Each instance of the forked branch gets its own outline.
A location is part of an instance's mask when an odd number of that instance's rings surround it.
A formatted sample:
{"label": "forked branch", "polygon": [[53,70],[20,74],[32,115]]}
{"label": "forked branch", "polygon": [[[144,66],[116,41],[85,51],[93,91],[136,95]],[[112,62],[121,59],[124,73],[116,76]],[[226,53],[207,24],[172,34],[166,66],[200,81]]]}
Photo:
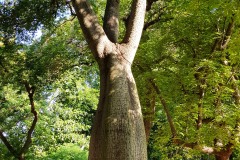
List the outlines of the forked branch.
{"label": "forked branch", "polygon": [[87,42],[95,57],[97,59],[104,57],[105,51],[106,46],[110,44],[110,42],[105,33],[101,25],[99,24],[98,19],[87,0],[72,0],[72,4],[74,8],[76,14],[82,29]]}
{"label": "forked branch", "polygon": [[231,18],[230,22],[228,24],[226,31],[225,31],[223,36],[219,38],[216,39],[212,47],[212,52],[220,50],[222,50],[226,49],[229,42],[232,34],[233,32],[235,22],[234,15]]}
{"label": "forked branch", "polygon": [[27,93],[28,91],[28,95],[30,103],[31,108],[31,112],[34,116],[34,118],[30,127],[27,134],[26,140],[24,144],[20,150],[21,151],[16,151],[7,139],[5,135],[4,136],[4,131],[0,130],[0,138],[7,148],[12,155],[17,158],[22,157],[25,152],[26,154],[26,152],[30,146],[32,141],[32,135],[38,119],[37,112],[36,112],[33,98],[34,94],[35,88],[31,86],[30,85],[30,84],[26,82],[24,83]]}
{"label": "forked branch", "polygon": [[31,112],[34,116],[34,118],[31,125],[30,129],[28,131],[26,140],[20,152],[21,153],[25,153],[28,149],[30,146],[32,142],[32,135],[38,119],[38,117],[37,113],[35,109],[35,106],[33,98],[35,90],[35,88],[28,83],[25,83],[25,87],[27,92],[28,92],[28,95],[30,103],[31,108]]}

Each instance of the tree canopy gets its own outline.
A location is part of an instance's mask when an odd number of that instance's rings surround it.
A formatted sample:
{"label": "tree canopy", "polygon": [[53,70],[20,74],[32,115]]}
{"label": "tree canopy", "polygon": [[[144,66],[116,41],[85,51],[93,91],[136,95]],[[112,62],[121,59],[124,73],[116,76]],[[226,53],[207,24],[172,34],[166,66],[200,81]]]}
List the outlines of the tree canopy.
{"label": "tree canopy", "polygon": [[[131,9],[130,5],[131,1],[124,0],[116,3],[110,0],[106,2],[78,0],[67,1],[59,0],[30,1],[22,0],[6,0],[0,2],[0,129],[0,159],[11,159],[24,157],[28,159],[87,159],[89,141],[91,135],[94,116],[98,116],[102,111],[97,110],[98,99],[107,108],[114,107],[114,103],[125,104],[123,97],[111,102],[115,95],[121,97],[117,92],[124,92],[123,85],[128,84],[131,99],[135,98],[134,86],[122,77],[128,74],[117,71],[125,69],[118,66],[128,62],[132,68],[136,81],[144,119],[144,124],[146,136],[139,141],[148,141],[148,159],[210,159],[223,160],[240,158],[240,93],[239,89],[240,43],[240,2],[236,0],[213,0],[209,1],[189,0],[147,0],[143,31],[139,47],[134,62],[130,45],[137,46],[140,38],[137,32],[138,27],[134,22],[134,14],[143,14],[134,7],[135,3],[143,3],[135,0]],[[104,129],[98,131],[101,135],[122,130],[114,127],[115,122],[125,118],[122,113],[114,117],[115,113],[109,109],[111,114],[105,113],[99,122]],[[111,71],[118,73],[116,80],[103,82],[103,79],[111,75]],[[128,56],[121,58],[114,56],[120,53]],[[113,47],[108,50],[100,48],[104,45]],[[109,122],[104,125],[104,116],[108,116]],[[114,145],[100,144],[111,148],[118,148]],[[34,37],[38,31],[42,34],[39,38]],[[97,145],[101,142],[105,142],[103,137],[100,142],[91,142]],[[110,136],[108,139],[121,143]],[[121,86],[112,90],[108,87]],[[87,10],[81,14],[81,7]],[[128,123],[133,126],[131,120],[127,119]],[[122,78],[121,85],[116,82]],[[106,99],[111,105],[104,104]],[[130,101],[133,106],[138,102]],[[112,17],[116,17],[117,21],[112,21]],[[84,5],[92,5],[92,9]],[[120,63],[115,68],[114,63]],[[100,94],[110,92],[105,96]],[[109,80],[115,79],[114,75]],[[89,20],[88,15],[93,19]],[[124,132],[131,132],[130,129]],[[113,129],[105,128],[109,126]]]}

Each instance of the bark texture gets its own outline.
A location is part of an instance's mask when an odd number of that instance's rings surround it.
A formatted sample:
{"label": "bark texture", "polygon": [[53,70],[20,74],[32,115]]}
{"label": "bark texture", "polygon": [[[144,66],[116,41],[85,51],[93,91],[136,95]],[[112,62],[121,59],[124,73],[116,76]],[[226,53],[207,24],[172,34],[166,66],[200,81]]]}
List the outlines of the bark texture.
{"label": "bark texture", "polygon": [[99,65],[100,73],[100,95],[98,107],[93,126],[90,143],[89,158],[91,160],[147,160],[147,155],[146,138],[140,104],[136,86],[131,70],[131,66],[138,47],[143,27],[146,4],[146,0],[133,0],[128,26],[126,28],[125,38],[121,44],[117,43],[118,35],[119,0],[107,0],[107,4],[105,12],[103,27],[99,24],[97,17],[86,0],[72,0],[72,4],[74,8],[85,37],[94,56]]}
{"label": "bark texture", "polygon": [[89,159],[108,160],[132,160],[134,159],[143,160],[147,159],[146,150],[146,142],[142,114],[136,87],[135,82],[131,70],[131,66],[128,61],[121,57],[118,57],[118,55],[108,57],[106,62],[108,67],[102,67],[101,74],[101,91],[100,100],[91,136],[90,152]]}

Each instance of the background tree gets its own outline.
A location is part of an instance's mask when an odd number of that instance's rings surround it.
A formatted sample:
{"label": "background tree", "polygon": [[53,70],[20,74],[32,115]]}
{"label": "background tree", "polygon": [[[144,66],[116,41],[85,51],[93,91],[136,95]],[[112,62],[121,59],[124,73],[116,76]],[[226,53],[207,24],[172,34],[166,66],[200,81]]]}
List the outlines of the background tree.
{"label": "background tree", "polygon": [[[135,83],[131,71],[131,64],[134,58],[139,42],[143,25],[146,2],[139,0],[133,1],[125,36],[122,43],[117,43],[118,38],[119,2],[112,1],[108,1],[106,7],[103,25],[102,29],[97,17],[91,8],[87,1],[72,0],[72,4],[86,39],[95,58],[99,65],[100,73],[100,100],[98,109],[95,120],[91,137],[90,152],[90,159],[98,158],[101,159],[113,159],[117,157],[120,159],[146,159],[146,149],[145,136],[141,110],[138,98]],[[29,30],[33,30],[41,24],[50,26],[54,24],[53,17],[65,9],[68,5],[64,5],[65,1],[45,1],[30,3],[23,1],[12,2],[9,4],[3,4],[8,7],[3,7],[4,16],[1,17],[3,23],[10,21],[13,26],[5,26],[4,32],[6,36],[9,31],[16,34],[23,33],[24,29]],[[34,11],[41,9],[38,13]],[[8,16],[14,19],[7,19]],[[32,18],[28,19],[29,14]],[[23,11],[28,14],[23,14]],[[37,23],[32,24],[33,21]]]}
{"label": "background tree", "polygon": [[[25,96],[23,82],[28,82],[36,87],[35,96],[36,105],[42,104],[39,110],[40,119],[33,136],[38,137],[37,133],[41,134],[41,140],[53,139],[45,142],[34,140],[35,145],[29,148],[32,154],[26,155],[30,157],[39,151],[37,158],[58,157],[58,151],[67,151],[68,147],[79,145],[84,146],[88,141],[81,138],[89,134],[89,126],[93,112],[94,104],[90,100],[89,93],[95,97],[97,91],[88,87],[97,88],[98,84],[95,80],[99,79],[90,52],[86,48],[87,41],[100,69],[100,100],[93,130],[90,151],[90,158],[115,159],[116,154],[120,159],[133,159],[146,158],[145,138],[149,143],[149,159],[225,159],[231,156],[238,159],[239,137],[239,97],[238,93],[239,79],[238,67],[239,57],[239,1],[217,1],[206,2],[182,0],[166,1],[148,0],[146,7],[147,15],[143,25],[143,14],[138,8],[142,2],[133,1],[132,8],[126,9],[129,5],[129,1],[116,2],[109,0],[106,5],[105,13],[102,2],[91,2],[92,10],[88,2],[76,0],[66,2],[58,0],[44,1],[6,1],[1,3],[1,53],[0,70],[3,76],[1,80],[3,93],[13,94],[22,99],[8,98],[8,106],[12,106],[15,100],[20,107]],[[78,18],[87,40],[83,40],[81,29],[74,23],[62,23],[59,30],[54,27],[68,14]],[[135,83],[132,77],[131,70],[132,62],[137,80],[144,112],[145,136]],[[30,43],[31,35],[40,26],[44,33],[40,41],[27,49],[23,48]],[[140,33],[134,32],[142,25],[144,32],[139,52],[133,64],[133,60],[140,37]],[[21,132],[21,128],[12,130],[12,135]],[[139,146],[137,150],[132,150],[127,146]],[[142,14],[138,22],[133,17]],[[74,128],[62,127],[67,124],[71,124]],[[4,115],[3,120],[9,120],[8,115]],[[47,125],[44,121],[52,125],[44,130]],[[27,110],[20,115],[28,114]],[[88,77],[95,79],[90,82]],[[77,124],[80,120],[84,125]],[[87,91],[84,95],[81,89]],[[65,111],[70,114],[64,116]]]}
{"label": "background tree", "polygon": [[[163,107],[169,126],[169,133],[163,127],[163,124],[159,124],[159,131],[154,133],[161,133],[161,137],[155,135],[159,140],[156,144],[164,143],[163,133],[167,134],[169,139],[165,139],[165,143],[168,147],[171,143],[191,148],[209,154],[215,155],[217,159],[225,159],[230,156],[234,148],[239,146],[239,121],[238,123],[239,115],[238,111],[239,107],[236,97],[237,89],[237,78],[232,79],[232,76],[237,77],[238,74],[234,71],[237,66],[235,56],[238,51],[231,50],[238,46],[235,42],[240,40],[236,35],[239,31],[239,15],[237,7],[239,7],[238,1],[220,3],[213,1],[209,3],[202,2],[174,1],[175,10],[172,13],[173,19],[167,23],[159,23],[154,25],[157,27],[161,24],[161,29],[155,29],[153,25],[149,30],[152,32],[147,33],[140,49],[139,55],[136,60],[137,64],[136,66],[138,71],[144,70],[145,74],[138,78],[152,80],[158,101]],[[146,54],[148,60],[155,63],[146,62]],[[171,8],[172,2],[167,6]],[[142,51],[145,56],[140,56]],[[166,155],[170,159],[172,155]],[[162,51],[158,54],[150,54],[159,52]]]}
{"label": "background tree", "polygon": [[[10,43],[2,42],[1,51],[1,125],[1,139],[12,155],[20,159],[24,159],[24,155],[28,150],[32,151],[25,156],[31,157],[35,159],[39,156],[43,156],[43,153],[49,150],[53,152],[53,148],[64,143],[74,143],[80,145],[84,145],[88,144],[84,135],[89,136],[89,130],[91,123],[91,119],[96,101],[93,97],[97,98],[96,91],[90,89],[90,85],[98,89],[98,85],[94,80],[98,79],[93,66],[90,73],[84,67],[88,65],[93,65],[91,57],[83,56],[83,52],[87,52],[84,41],[80,41],[81,35],[78,42],[72,38],[75,34],[74,25],[76,21],[63,25],[53,32],[46,32],[42,38],[29,47],[25,45],[18,45],[14,40]],[[65,95],[66,104],[67,100],[74,99],[73,103],[67,102],[72,108],[64,108],[60,111],[59,105],[56,102],[56,97],[54,97],[54,105],[47,100],[57,93],[58,98],[62,94],[63,90],[59,90],[64,86],[59,85],[63,83],[78,84],[77,90],[74,95],[69,96]],[[70,118],[61,118],[55,116],[57,115],[61,116],[68,110]],[[4,151],[4,146],[1,146],[5,158],[9,158],[8,151]],[[34,120],[30,115],[31,111],[29,107],[35,107],[32,111],[35,115]],[[82,79],[77,82],[72,75],[79,77],[82,75]],[[61,130],[62,124],[66,128],[61,134],[57,133]],[[72,84],[67,91],[73,93]],[[64,40],[65,37],[65,43],[59,44],[59,39]],[[87,93],[91,94],[91,98],[85,98]],[[81,45],[81,51],[75,50]],[[82,119],[85,125],[80,124]],[[85,90],[85,96],[81,93]],[[36,96],[33,100],[33,93]],[[29,106],[29,99],[32,104]],[[35,92],[32,93],[33,86]],[[75,125],[75,128],[69,127]],[[53,110],[55,112],[48,113]],[[79,59],[82,59],[80,64]],[[53,131],[57,132],[54,135]],[[61,81],[60,76],[63,77]],[[61,88],[57,89],[56,86]]]}

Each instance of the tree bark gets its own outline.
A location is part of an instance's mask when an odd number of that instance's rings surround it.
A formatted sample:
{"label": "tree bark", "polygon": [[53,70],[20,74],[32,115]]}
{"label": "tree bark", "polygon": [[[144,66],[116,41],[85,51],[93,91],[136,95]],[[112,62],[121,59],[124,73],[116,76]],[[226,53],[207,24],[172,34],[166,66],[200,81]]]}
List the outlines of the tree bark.
{"label": "tree bark", "polygon": [[100,67],[101,87],[100,100],[91,136],[90,148],[90,152],[89,159],[106,160],[132,160],[134,159],[143,160],[147,159],[146,150],[146,140],[145,136],[143,120],[136,86],[131,70],[131,66],[128,61],[122,58],[115,55],[113,56],[109,56],[105,62],[106,64]]}
{"label": "tree bark", "polygon": [[85,37],[94,56],[99,65],[100,73],[100,95],[98,107],[94,121],[91,136],[89,154],[89,160],[147,160],[147,154],[146,139],[142,114],[139,99],[135,82],[132,74],[131,67],[134,58],[139,44],[143,26],[146,6],[146,0],[133,0],[130,16],[130,22],[126,29],[125,37],[122,44],[117,43],[118,31],[118,13],[119,1],[108,0],[105,12],[104,21],[104,28],[100,25],[96,16],[90,6],[87,0],[72,0],[72,3]]}

